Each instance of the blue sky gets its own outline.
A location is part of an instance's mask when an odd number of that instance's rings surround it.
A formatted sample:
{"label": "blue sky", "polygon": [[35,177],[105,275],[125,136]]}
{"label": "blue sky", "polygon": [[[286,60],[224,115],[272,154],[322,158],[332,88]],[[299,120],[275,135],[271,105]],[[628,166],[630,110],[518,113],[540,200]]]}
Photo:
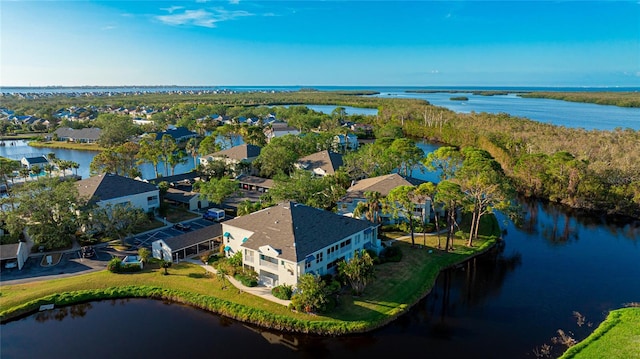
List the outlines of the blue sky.
{"label": "blue sky", "polygon": [[0,86],[154,85],[255,86],[293,85],[313,86],[640,86],[640,1],[357,1],[139,1],[0,1]]}

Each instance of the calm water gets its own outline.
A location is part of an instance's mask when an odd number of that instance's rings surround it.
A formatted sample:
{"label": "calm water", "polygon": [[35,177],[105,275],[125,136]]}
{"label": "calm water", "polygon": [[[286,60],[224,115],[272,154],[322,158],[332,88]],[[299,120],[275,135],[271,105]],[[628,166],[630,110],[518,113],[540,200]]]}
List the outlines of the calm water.
{"label": "calm water", "polygon": [[[28,145],[27,141],[20,140],[16,141],[0,141],[6,145],[0,147],[0,156],[18,160],[24,157],[32,157],[46,155],[53,152],[57,158],[64,160],[70,160],[78,163],[80,166],[76,173],[84,178],[90,177],[90,164],[94,156],[99,152],[93,151],[84,151],[64,149],[46,148],[32,147]],[[156,177],[153,165],[146,163],[139,166],[143,179],[152,179]],[[193,158],[189,156],[186,163],[176,166],[174,174],[179,174],[191,171],[194,167],[194,163]],[[165,176],[165,171],[164,166],[161,162],[158,167],[160,175]],[[171,176],[171,169],[169,168],[167,173]],[[72,173],[67,170],[67,174]]]}
{"label": "calm water", "polygon": [[[573,128],[583,128],[587,130],[611,130],[619,127],[640,130],[640,109],[571,102],[547,99],[523,98],[515,94],[488,96],[474,95],[470,93],[412,93],[400,91],[402,92],[381,92],[378,97],[410,98],[423,99],[434,105],[447,108],[453,111],[461,113],[479,112],[496,113],[506,113],[513,116],[522,117],[541,122]],[[463,96],[468,97],[469,101],[451,101],[450,97]]]}
{"label": "calm water", "polygon": [[[122,358],[156,357],[161,358],[204,357],[248,354],[284,358],[341,358],[395,356],[400,357],[428,351],[430,357],[465,358],[534,358],[533,349],[551,341],[558,329],[574,333],[575,339],[583,339],[604,319],[608,310],[621,307],[625,302],[640,301],[640,223],[609,223],[603,219],[573,214],[556,207],[534,202],[523,202],[527,214],[522,229],[506,222],[505,247],[441,274],[432,292],[405,315],[388,325],[371,333],[335,338],[286,334],[255,329],[222,317],[180,305],[150,300],[126,300],[95,302],[36,314],[1,326],[1,358],[65,357],[70,358],[113,358],[115,347]],[[573,311],[579,311],[591,325],[578,326]],[[554,354],[562,350],[556,346]]]}
{"label": "calm water", "polygon": [[[374,116],[378,114],[378,110],[370,108],[362,108],[346,106],[342,106],[345,110],[346,115],[359,115]],[[314,111],[319,112],[326,114],[330,114],[339,106],[331,105],[317,105],[305,104],[299,106],[305,106],[310,109]],[[286,105],[283,107],[288,107],[293,105]]]}

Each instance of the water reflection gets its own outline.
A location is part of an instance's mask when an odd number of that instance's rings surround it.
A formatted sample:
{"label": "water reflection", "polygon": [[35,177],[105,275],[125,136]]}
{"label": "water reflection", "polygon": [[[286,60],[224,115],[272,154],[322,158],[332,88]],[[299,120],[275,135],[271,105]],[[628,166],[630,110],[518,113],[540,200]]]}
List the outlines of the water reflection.
{"label": "water reflection", "polygon": [[68,317],[72,319],[81,318],[85,316],[89,310],[93,308],[92,303],[84,303],[71,306],[58,308],[45,311],[39,312],[34,316],[37,322],[42,323],[52,320],[61,321]]}

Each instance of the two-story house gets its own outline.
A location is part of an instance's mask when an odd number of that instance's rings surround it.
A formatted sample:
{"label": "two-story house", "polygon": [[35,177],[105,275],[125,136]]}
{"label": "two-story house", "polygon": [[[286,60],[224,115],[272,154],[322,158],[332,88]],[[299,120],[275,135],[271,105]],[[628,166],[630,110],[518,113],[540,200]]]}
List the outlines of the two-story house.
{"label": "two-story house", "polygon": [[[425,181],[412,178],[406,178],[396,173],[363,179],[353,183],[347,190],[346,195],[337,202],[338,213],[349,216],[353,216],[353,213],[359,202],[367,202],[365,192],[376,192],[380,193],[381,197],[385,197],[394,189],[400,186],[417,186]],[[415,217],[420,218],[430,218],[430,200],[427,200],[426,203],[416,203],[413,212]],[[384,213],[380,213],[381,218],[383,223],[393,223],[395,222],[391,216]]]}
{"label": "two-story house", "polygon": [[324,150],[301,158],[294,163],[294,167],[305,170],[310,171],[316,176],[323,177],[327,175],[334,175],[337,170],[343,165],[343,155],[341,154]]}
{"label": "two-story house", "polygon": [[90,203],[94,203],[102,207],[108,204],[115,205],[122,205],[129,203],[133,206],[141,209],[146,212],[156,211],[160,204],[158,187],[153,184],[133,179],[113,174],[106,173],[90,177],[76,182],[80,197],[88,199]]}
{"label": "two-story house", "polygon": [[[245,174],[252,174],[256,172],[249,165],[260,155],[261,147],[250,144],[245,144],[237,146],[228,149],[203,156],[199,158],[201,166],[207,166],[208,163],[215,161],[222,161],[232,168],[236,175]],[[248,165],[248,170],[246,167],[243,172],[239,170],[238,165],[242,163]]]}
{"label": "two-story house", "polygon": [[222,222],[223,245],[227,256],[232,256],[238,252],[242,253],[243,266],[258,273],[260,282],[267,286],[275,286],[283,284],[296,285],[299,277],[306,273],[323,274],[335,273],[337,264],[342,260],[347,260],[353,257],[355,251],[368,248],[380,252],[381,244],[377,237],[377,226],[369,221],[351,218],[293,202],[286,201],[272,207],[227,221]]}

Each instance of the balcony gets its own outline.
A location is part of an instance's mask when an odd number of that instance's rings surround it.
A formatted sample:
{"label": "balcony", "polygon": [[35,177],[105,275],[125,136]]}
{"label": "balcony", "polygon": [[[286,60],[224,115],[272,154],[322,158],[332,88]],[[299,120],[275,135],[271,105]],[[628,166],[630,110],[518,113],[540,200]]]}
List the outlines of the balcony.
{"label": "balcony", "polygon": [[273,263],[269,261],[263,260],[261,259],[259,262],[260,266],[276,270],[278,270],[278,267],[277,263]]}

